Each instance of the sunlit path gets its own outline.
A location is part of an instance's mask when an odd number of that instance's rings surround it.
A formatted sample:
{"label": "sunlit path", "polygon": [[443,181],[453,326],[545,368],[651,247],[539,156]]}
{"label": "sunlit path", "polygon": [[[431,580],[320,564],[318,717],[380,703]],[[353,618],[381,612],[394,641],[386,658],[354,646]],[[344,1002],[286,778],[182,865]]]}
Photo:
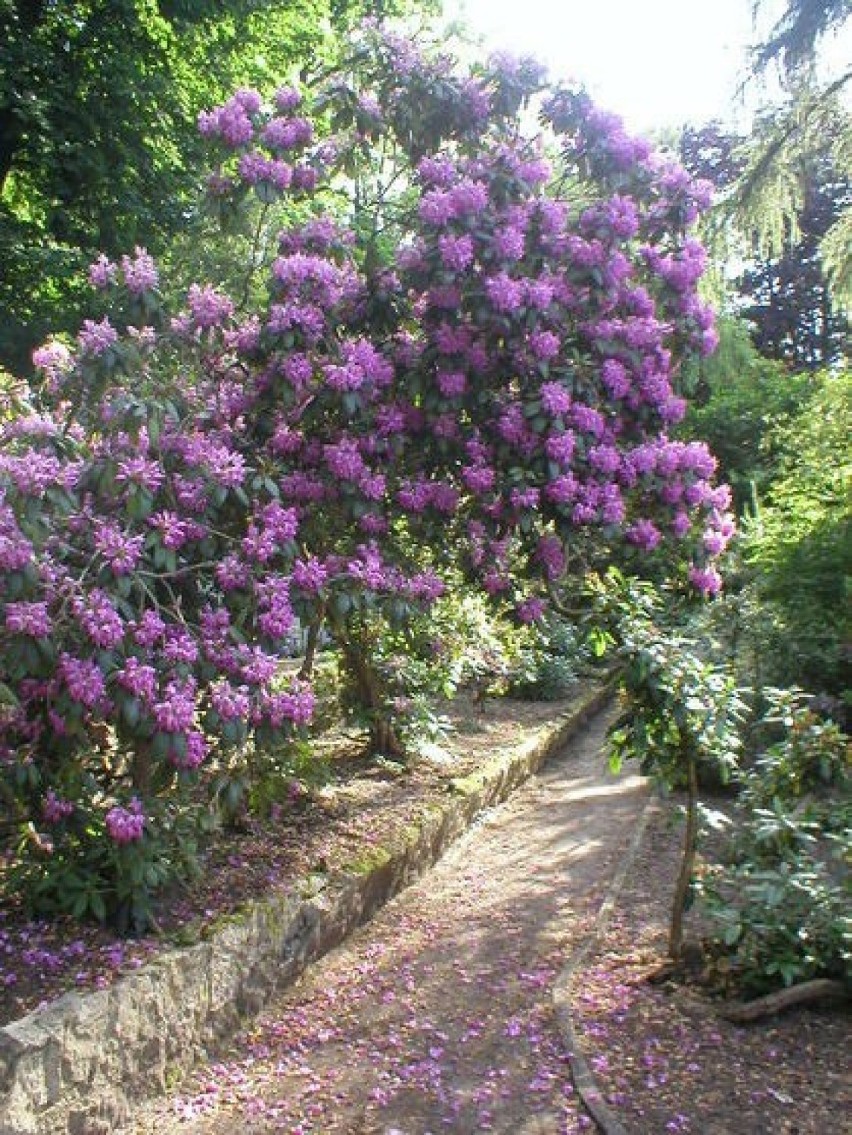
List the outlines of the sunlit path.
{"label": "sunlit path", "polygon": [[456,845],[435,870],[391,903],[374,921],[304,977],[237,1041],[226,1058],[201,1070],[182,1092],[140,1121],[137,1132],[259,1132],[264,1131],[377,1133],[582,1131],[588,1121],[578,1113],[562,1048],[552,1020],[550,993],[556,973],[583,932],[629,839],[647,791],[637,776],[609,777],[602,749],[605,720],[599,717],[577,742],[506,805],[494,811]]}

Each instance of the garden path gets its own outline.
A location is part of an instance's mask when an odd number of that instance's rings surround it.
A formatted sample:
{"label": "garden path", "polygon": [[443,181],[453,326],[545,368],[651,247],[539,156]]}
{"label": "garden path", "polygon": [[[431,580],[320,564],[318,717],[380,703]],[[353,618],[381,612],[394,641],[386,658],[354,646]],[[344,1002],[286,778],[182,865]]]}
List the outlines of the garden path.
{"label": "garden path", "polygon": [[578,1106],[552,1008],[553,983],[569,955],[588,933],[608,885],[626,851],[647,797],[646,783],[634,774],[610,775],[603,747],[608,717],[603,713],[538,775],[503,805],[487,813],[424,878],[401,894],[339,948],[309,970],[238,1037],[218,1062],[199,1069],[174,1098],[160,1101],[137,1118],[136,1135],[217,1135],[279,1131],[320,1135],[418,1135],[491,1131],[523,1135],[578,1131],[591,1125]]}

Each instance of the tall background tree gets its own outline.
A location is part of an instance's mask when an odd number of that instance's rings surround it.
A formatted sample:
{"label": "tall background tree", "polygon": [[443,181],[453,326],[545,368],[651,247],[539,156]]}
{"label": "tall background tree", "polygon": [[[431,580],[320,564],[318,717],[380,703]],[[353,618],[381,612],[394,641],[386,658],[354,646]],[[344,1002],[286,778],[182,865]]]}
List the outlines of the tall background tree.
{"label": "tall background tree", "polygon": [[[852,168],[852,120],[842,96],[852,79],[848,60],[829,74],[825,67],[822,46],[829,35],[843,30],[852,12],[850,0],[790,0],[779,17],[751,57],[751,82],[762,83],[774,66],[780,79],[785,100],[760,117],[742,169],[724,204],[724,216],[766,256],[779,257],[803,234],[799,221],[816,206],[812,192],[813,166],[826,163],[841,174]],[[834,309],[848,309],[852,303],[852,221],[847,182],[845,199],[834,197],[835,213],[816,243]],[[764,0],[758,0],[754,8],[757,19],[768,6]]]}
{"label": "tall background tree", "polygon": [[778,219],[779,231],[771,240],[755,200],[732,218],[731,212],[743,191],[742,183],[766,137],[777,128],[773,111],[765,112],[751,136],[732,134],[716,123],[684,130],[680,140],[680,158],[693,174],[711,181],[720,202],[710,232],[729,259],[726,275],[731,308],[750,325],[755,346],[764,357],[781,361],[792,371],[814,370],[839,361],[843,356],[848,328],[845,311],[821,251],[825,238],[842,221],[852,202],[852,187],[845,169],[837,164],[837,142],[848,129],[848,116],[837,102],[823,107],[821,130],[801,152],[787,156],[787,175],[794,177],[796,197]]}
{"label": "tall background tree", "polygon": [[49,331],[77,329],[83,304],[85,267],[99,250],[115,256],[140,244],[159,255],[165,251],[172,233],[185,222],[196,200],[202,162],[195,126],[196,114],[242,83],[268,89],[281,76],[333,51],[333,38],[367,13],[430,5],[363,0],[290,0],[269,4],[254,0],[68,0],[0,0],[0,365],[18,372],[28,369],[30,353]]}

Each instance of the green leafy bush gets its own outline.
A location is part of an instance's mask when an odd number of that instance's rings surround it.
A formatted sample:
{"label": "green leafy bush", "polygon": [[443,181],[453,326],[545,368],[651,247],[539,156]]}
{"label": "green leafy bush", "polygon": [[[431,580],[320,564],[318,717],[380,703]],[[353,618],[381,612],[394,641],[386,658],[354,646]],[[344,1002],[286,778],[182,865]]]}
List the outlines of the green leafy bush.
{"label": "green leafy bush", "polygon": [[852,856],[852,806],[849,790],[849,741],[837,726],[812,713],[799,693],[774,690],[763,724],[770,731],[784,730],[750,767],[739,774],[742,817],[735,827],[727,865],[716,867],[704,884],[706,902],[720,942],[728,952],[740,985],[748,992],[758,992],[819,976],[847,978],[852,954],[852,922],[848,916],[850,892],[848,867]]}
{"label": "green leafy bush", "polygon": [[801,411],[771,434],[781,456],[778,474],[768,491],[765,505],[744,528],[743,558],[753,574],[755,592],[763,612],[758,629],[767,643],[766,678],[768,683],[804,685],[807,689],[842,696],[846,689],[845,671],[852,639],[848,582],[852,576],[852,517],[849,506],[849,436],[852,423],[852,375],[846,371],[815,376],[813,390]]}
{"label": "green leafy bush", "polygon": [[407,612],[404,619],[388,618],[389,612],[362,610],[357,619],[350,619],[345,640],[337,642],[340,662],[340,704],[347,720],[370,731],[372,751],[398,757],[417,748],[420,741],[433,739],[443,726],[434,706],[439,700],[453,697],[460,687],[468,684],[478,694],[504,691],[530,633],[527,628],[517,628],[500,616],[486,598],[457,582],[428,612]]}
{"label": "green leafy bush", "polygon": [[637,759],[643,772],[653,777],[664,789],[686,789],[686,823],[683,854],[673,897],[669,936],[669,954],[678,960],[683,946],[683,917],[693,891],[700,818],[698,795],[700,774],[709,769],[715,779],[727,780],[736,766],[741,747],[740,728],[745,708],[729,668],[707,657],[706,646],[684,632],[684,628],[673,621],[660,596],[646,584],[612,573],[602,587],[602,606],[612,612],[612,628],[621,665],[621,697],[623,713],[610,730],[610,761],[616,770],[627,757]]}
{"label": "green leafy bush", "polygon": [[530,643],[521,649],[516,666],[509,680],[508,691],[511,696],[534,701],[551,701],[564,697],[589,665],[589,651],[576,627],[556,616],[531,629]]}
{"label": "green leafy bush", "polygon": [[718,326],[720,341],[716,353],[701,361],[699,390],[704,394],[689,409],[680,431],[683,436],[705,440],[719,463],[719,476],[732,487],[738,513],[746,512],[773,483],[778,459],[776,429],[806,402],[812,379],[807,374],[791,375],[782,363],[762,357],[754,346],[746,322],[729,316],[720,318]]}

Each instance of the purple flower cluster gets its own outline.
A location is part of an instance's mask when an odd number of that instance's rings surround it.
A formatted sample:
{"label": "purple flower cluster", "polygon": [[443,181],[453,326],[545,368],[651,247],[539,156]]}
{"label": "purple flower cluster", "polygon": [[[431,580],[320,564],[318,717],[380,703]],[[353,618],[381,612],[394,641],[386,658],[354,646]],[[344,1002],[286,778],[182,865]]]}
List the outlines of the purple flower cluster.
{"label": "purple flower cluster", "polygon": [[105,815],[105,827],[110,838],[118,845],[125,845],[139,841],[143,838],[145,825],[145,817],[142,805],[138,797],[133,797],[128,808],[118,805],[113,806]]}
{"label": "purple flower cluster", "polygon": [[78,342],[82,354],[94,357],[102,355],[118,341],[118,332],[106,317],[99,322],[84,319],[82,328],[78,335]]}
{"label": "purple flower cluster", "polygon": [[42,638],[51,635],[52,623],[46,602],[7,602],[5,612],[5,627],[10,633],[22,635],[34,638]]}
{"label": "purple flower cluster", "polygon": [[56,824],[61,822],[73,814],[75,807],[74,803],[66,799],[57,796],[53,789],[47,792],[42,804],[42,814],[46,822]]}

